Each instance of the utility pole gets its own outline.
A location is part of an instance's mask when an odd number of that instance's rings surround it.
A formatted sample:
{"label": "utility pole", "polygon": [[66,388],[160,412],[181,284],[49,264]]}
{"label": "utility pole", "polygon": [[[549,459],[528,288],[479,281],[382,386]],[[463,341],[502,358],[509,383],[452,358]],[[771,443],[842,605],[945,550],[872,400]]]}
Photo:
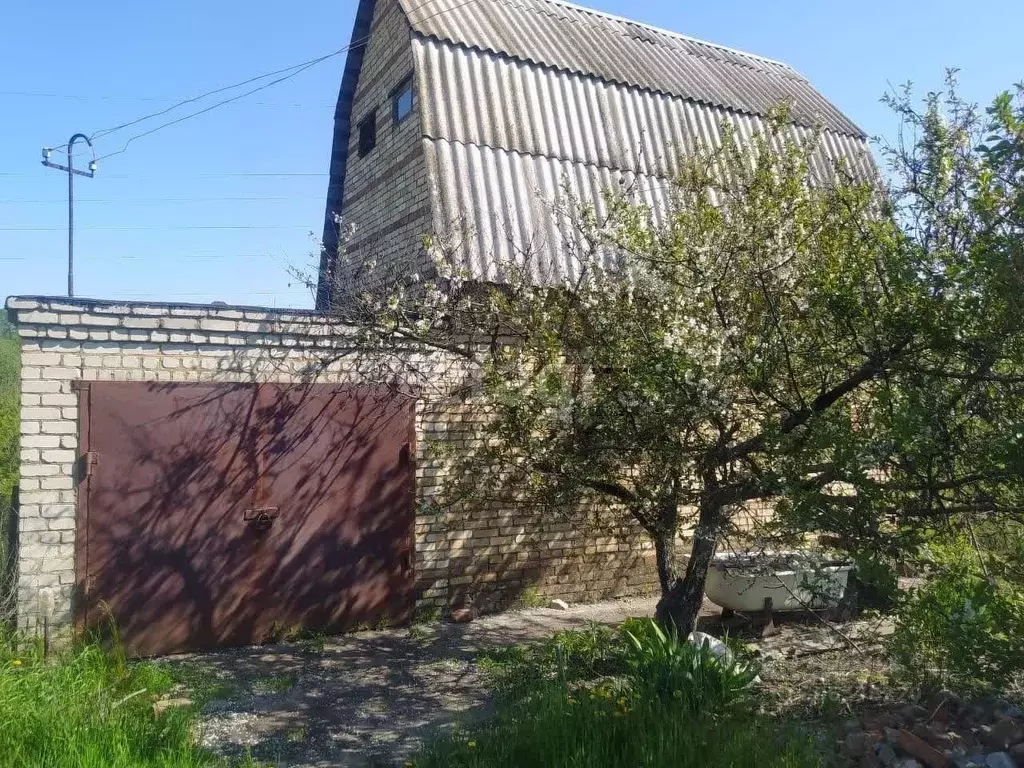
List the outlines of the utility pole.
{"label": "utility pole", "polygon": [[94,152],[87,171],[78,170],[73,167],[73,150],[75,142],[79,139],[83,139],[92,150],[91,140],[84,134],[76,133],[70,139],[67,145],[68,166],[50,162],[51,149],[44,147],[42,151],[42,165],[64,171],[68,173],[68,297],[74,297],[73,279],[74,271],[73,248],[74,233],[73,228],[74,219],[73,215],[74,193],[74,176],[78,175],[93,179],[97,166]]}

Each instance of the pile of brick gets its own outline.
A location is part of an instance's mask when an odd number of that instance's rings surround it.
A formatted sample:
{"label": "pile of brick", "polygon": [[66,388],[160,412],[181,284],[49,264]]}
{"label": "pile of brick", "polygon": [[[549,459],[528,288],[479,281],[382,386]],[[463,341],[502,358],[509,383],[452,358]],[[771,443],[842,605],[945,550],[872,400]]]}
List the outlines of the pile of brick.
{"label": "pile of brick", "polygon": [[1024,711],[1004,700],[991,698],[968,703],[951,692],[943,691],[919,705],[908,705],[894,711],[871,715],[848,721],[842,749],[852,765],[868,768],[1024,768]]}

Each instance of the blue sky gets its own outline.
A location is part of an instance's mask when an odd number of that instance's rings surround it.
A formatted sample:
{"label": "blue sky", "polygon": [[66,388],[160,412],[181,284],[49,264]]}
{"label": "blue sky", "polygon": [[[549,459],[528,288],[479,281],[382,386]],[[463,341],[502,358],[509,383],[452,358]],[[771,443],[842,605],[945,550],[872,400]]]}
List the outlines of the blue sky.
{"label": "blue sky", "polygon": [[[307,307],[313,299],[289,274],[289,267],[308,269],[323,211],[334,105],[345,56],[339,56],[246,99],[133,142],[127,152],[102,160],[97,178],[76,181],[76,295],[105,298],[203,301]],[[334,51],[347,44],[356,4],[353,0],[308,0],[297,4],[250,0],[151,2],[100,0],[88,3],[5,1],[0,34],[0,294],[63,294],[66,289],[66,175],[39,165],[43,144],[64,144],[73,132],[91,133],[160,109],[180,99]],[[878,98],[892,84],[912,80],[921,91],[940,85],[944,67],[960,66],[964,94],[982,103],[1024,77],[1019,38],[1024,28],[1024,4],[1017,0],[991,0],[985,3],[862,0],[858,2],[734,0],[728,3],[592,0],[595,8],[788,62],[799,70],[870,134],[892,135],[895,123]],[[97,142],[97,155],[117,151],[135,131],[127,129]]]}

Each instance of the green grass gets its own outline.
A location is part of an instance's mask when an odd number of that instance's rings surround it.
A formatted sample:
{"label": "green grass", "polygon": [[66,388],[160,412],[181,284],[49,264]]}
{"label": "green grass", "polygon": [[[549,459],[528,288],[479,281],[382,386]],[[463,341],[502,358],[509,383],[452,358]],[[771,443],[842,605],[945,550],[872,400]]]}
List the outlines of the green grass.
{"label": "green grass", "polygon": [[744,718],[692,718],[684,711],[660,701],[619,706],[620,699],[571,695],[562,685],[552,682],[538,689],[534,695],[514,703],[501,705],[493,722],[479,729],[454,733],[433,743],[412,763],[419,768],[486,768],[536,766],[576,768],[660,767],[685,768],[807,768],[823,765],[809,737],[752,715]]}
{"label": "green grass", "polygon": [[793,723],[776,721],[757,714],[756,691],[749,685],[752,670],[742,658],[732,665],[722,665],[704,652],[660,635],[649,622],[630,621],[616,631],[594,625],[582,631],[561,632],[542,642],[493,650],[480,659],[495,692],[496,714],[488,723],[450,733],[433,741],[412,763],[419,768],[511,768],[518,766],[610,768],[614,766],[646,767],[813,768],[824,763],[811,737]]}
{"label": "green grass", "polygon": [[[5,562],[5,552],[10,515],[10,502],[12,490],[17,481],[19,469],[18,464],[19,453],[18,442],[20,427],[19,405],[20,399],[20,348],[19,341],[6,321],[0,315],[0,569]],[[3,573],[0,571],[0,589],[3,589]]]}
{"label": "green grass", "polygon": [[229,765],[194,745],[195,708],[171,708],[158,717],[154,715],[153,701],[173,687],[176,681],[165,667],[149,662],[127,663],[120,654],[107,652],[94,645],[84,646],[45,660],[37,645],[2,642],[0,646],[0,768],[223,768]]}
{"label": "green grass", "polygon": [[535,586],[530,586],[522,590],[515,603],[516,607],[525,609],[545,607],[549,605],[551,600],[543,594],[539,588]]}
{"label": "green grass", "polygon": [[273,675],[259,678],[253,684],[254,693],[262,694],[281,693],[291,689],[295,684],[295,680],[294,676],[288,675]]}

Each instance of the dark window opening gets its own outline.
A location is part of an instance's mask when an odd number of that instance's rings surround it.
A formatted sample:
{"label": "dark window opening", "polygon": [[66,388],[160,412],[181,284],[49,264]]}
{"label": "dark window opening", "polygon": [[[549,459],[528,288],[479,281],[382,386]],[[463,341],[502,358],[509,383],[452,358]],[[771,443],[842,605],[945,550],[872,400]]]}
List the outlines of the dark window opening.
{"label": "dark window opening", "polygon": [[413,85],[412,78],[408,76],[392,93],[392,111],[393,123],[396,125],[400,123],[412,113],[413,109]]}
{"label": "dark window opening", "polygon": [[376,145],[377,132],[376,127],[376,110],[374,110],[359,123],[358,150],[359,157],[362,157],[369,153]]}

